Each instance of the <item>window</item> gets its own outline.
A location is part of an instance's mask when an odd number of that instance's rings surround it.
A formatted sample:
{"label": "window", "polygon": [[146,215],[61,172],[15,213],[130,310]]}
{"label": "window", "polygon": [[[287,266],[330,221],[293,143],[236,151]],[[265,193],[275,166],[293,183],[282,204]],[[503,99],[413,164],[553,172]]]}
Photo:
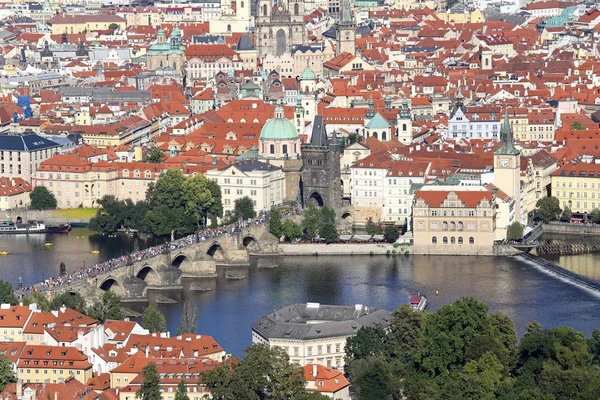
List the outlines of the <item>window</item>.
{"label": "window", "polygon": [[463,237],[458,237],[458,244],[461,245],[463,244]]}
{"label": "window", "polygon": [[443,239],[443,244],[446,244],[444,245],[448,244],[448,238],[444,236]]}
{"label": "window", "polygon": [[438,237],[434,236],[432,238],[432,244],[435,244],[433,245],[437,244],[437,238]]}
{"label": "window", "polygon": [[453,244],[455,244],[455,237],[453,237],[455,236],[451,237],[450,243]]}
{"label": "window", "polygon": [[469,244],[474,244],[474,237],[470,237],[469,240]]}

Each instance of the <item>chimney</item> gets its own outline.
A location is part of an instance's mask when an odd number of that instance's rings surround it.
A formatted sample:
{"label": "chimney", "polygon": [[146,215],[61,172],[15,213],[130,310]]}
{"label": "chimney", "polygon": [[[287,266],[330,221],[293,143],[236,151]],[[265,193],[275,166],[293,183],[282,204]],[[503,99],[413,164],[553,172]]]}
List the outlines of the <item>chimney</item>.
{"label": "chimney", "polygon": [[312,364],[312,371],[313,377],[317,378],[318,370],[316,362],[315,364]]}
{"label": "chimney", "polygon": [[21,379],[19,379],[16,384],[16,394],[17,398],[18,398],[22,397],[23,393],[23,380]]}
{"label": "chimney", "polygon": [[150,357],[149,356],[149,348],[150,347],[146,346],[146,358]]}
{"label": "chimney", "polygon": [[59,400],[58,397],[58,392],[55,392],[54,395],[54,400]]}

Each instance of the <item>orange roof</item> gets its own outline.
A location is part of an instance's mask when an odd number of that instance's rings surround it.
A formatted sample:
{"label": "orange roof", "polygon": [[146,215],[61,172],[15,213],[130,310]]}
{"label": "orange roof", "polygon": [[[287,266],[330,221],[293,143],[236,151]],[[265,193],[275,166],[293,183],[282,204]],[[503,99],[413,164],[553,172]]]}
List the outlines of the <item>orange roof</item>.
{"label": "orange roof", "polygon": [[0,327],[5,327],[9,328],[13,327],[17,328],[18,327],[23,328],[26,324],[32,314],[32,310],[27,306],[10,306],[7,308],[2,307],[0,310]]}
{"label": "orange roof", "polygon": [[6,356],[12,363],[16,363],[26,345],[26,342],[0,342],[0,354]]}
{"label": "orange roof", "polygon": [[[317,391],[323,393],[335,393],[350,385],[349,381],[344,376],[342,371],[335,370],[318,364],[308,364],[304,366],[304,376],[308,382],[314,382]],[[314,390],[311,385],[307,390]]]}
{"label": "orange roof", "polygon": [[473,191],[445,190],[417,190],[415,199],[423,199],[428,204],[430,208],[439,208],[446,199],[450,193],[455,193],[462,202],[464,207],[469,208],[476,208],[480,202],[486,200],[491,201],[494,197],[491,190]]}
{"label": "orange roof", "polygon": [[18,361],[17,367],[22,368],[32,367],[38,365],[50,368],[54,367],[64,369],[91,369],[92,365],[89,363],[88,358],[83,352],[74,347],[35,345],[26,345]]}

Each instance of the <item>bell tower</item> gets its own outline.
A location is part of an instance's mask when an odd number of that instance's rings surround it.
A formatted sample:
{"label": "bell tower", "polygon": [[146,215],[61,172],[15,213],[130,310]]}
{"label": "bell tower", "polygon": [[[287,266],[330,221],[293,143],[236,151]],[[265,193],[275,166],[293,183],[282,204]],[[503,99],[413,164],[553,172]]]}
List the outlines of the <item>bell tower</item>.
{"label": "bell tower", "polygon": [[514,209],[515,213],[514,221],[522,222],[521,209],[520,158],[520,150],[514,147],[513,140],[513,133],[508,116],[508,109],[501,126],[501,144],[494,154],[494,185],[513,198],[515,205]]}
{"label": "bell tower", "polygon": [[339,18],[336,24],[336,55],[346,52],[356,55],[356,25],[349,0],[341,0]]}
{"label": "bell tower", "polygon": [[412,143],[412,118],[410,110],[408,106],[408,101],[406,97],[403,100],[402,107],[398,113],[397,124],[397,132],[398,140],[402,143],[408,145]]}

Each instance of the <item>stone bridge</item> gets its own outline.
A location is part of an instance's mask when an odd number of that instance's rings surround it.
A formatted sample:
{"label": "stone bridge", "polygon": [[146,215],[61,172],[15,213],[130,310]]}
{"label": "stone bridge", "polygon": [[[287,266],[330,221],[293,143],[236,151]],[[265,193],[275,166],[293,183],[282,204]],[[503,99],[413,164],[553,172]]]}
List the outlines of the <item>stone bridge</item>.
{"label": "stone bridge", "polygon": [[51,299],[58,294],[65,292],[79,293],[88,300],[98,298],[104,291],[111,290],[120,296],[125,300],[146,297],[147,289],[173,288],[182,286],[182,278],[216,278],[216,265],[221,264],[231,265],[240,264],[249,264],[249,255],[274,253],[278,252],[278,239],[268,232],[267,224],[259,224],[244,228],[240,231],[232,234],[225,234],[179,248],[127,265],[115,268],[92,277],[74,281],[69,284],[56,287],[43,292]]}

